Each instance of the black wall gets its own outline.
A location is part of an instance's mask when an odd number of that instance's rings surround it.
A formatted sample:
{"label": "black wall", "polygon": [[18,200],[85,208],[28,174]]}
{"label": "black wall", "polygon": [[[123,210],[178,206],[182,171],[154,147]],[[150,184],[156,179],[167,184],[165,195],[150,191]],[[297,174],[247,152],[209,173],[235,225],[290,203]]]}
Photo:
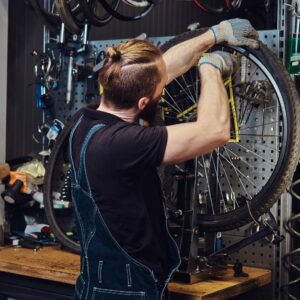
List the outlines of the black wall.
{"label": "black wall", "polygon": [[[33,68],[35,60],[30,56],[30,52],[34,49],[42,50],[43,26],[41,22],[36,16],[32,9],[22,0],[9,0],[9,38],[8,47],[9,51],[8,58],[8,98],[7,121],[7,159],[9,159],[32,153],[36,153],[41,150],[41,145],[36,143],[32,136],[35,135],[37,139],[41,139],[37,131],[37,127],[42,121],[42,111],[35,109],[34,98],[34,85],[29,85],[34,82]],[[188,25],[194,22],[200,22],[201,26],[210,26],[222,20],[237,16],[249,18],[253,24],[257,29],[276,28],[276,11],[275,7],[277,0],[273,1],[274,5],[273,14],[269,13],[267,18],[263,6],[264,1],[258,0],[245,0],[243,9],[237,14],[217,16],[204,13],[193,4],[192,1],[180,0],[162,0],[161,4],[142,20],[133,22],[125,22],[114,20],[106,26],[101,28],[92,28],[89,38],[91,40],[98,40],[134,37],[145,31],[149,36],[166,36],[179,34],[184,31]]]}

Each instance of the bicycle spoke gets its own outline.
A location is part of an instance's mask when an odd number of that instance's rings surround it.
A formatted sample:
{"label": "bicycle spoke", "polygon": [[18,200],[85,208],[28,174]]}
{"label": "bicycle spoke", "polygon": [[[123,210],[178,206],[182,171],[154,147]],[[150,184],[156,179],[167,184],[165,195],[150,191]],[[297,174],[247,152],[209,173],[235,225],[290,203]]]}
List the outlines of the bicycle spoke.
{"label": "bicycle spoke", "polygon": [[177,107],[177,108],[174,106],[168,101],[163,97],[164,101],[166,101],[166,103],[176,111],[179,113],[183,112],[182,111],[178,105],[177,104],[175,100],[168,91],[166,88],[165,91]]}
{"label": "bicycle spoke", "polygon": [[280,120],[278,121],[271,122],[264,124],[260,125],[256,125],[243,128],[238,129],[240,130],[244,130],[254,128],[268,125],[275,124],[280,122]]}
{"label": "bicycle spoke", "polygon": [[234,198],[234,210],[235,208],[235,204],[236,204],[238,208],[239,206],[239,205],[236,199],[235,193],[232,188],[232,186],[229,179],[225,168],[221,159],[219,160],[220,162],[221,167],[222,165],[223,171],[223,172],[228,183],[228,185]]}
{"label": "bicycle spoke", "polygon": [[247,175],[243,174],[234,164],[229,154],[228,153],[226,148],[224,148],[225,151],[228,157],[229,161],[227,159],[223,154],[219,154],[230,164],[231,164],[231,165],[234,169],[237,172],[251,184],[254,186],[255,186],[255,183],[254,183],[249,179]]}
{"label": "bicycle spoke", "polygon": [[[219,155],[216,150],[214,150],[211,152],[210,159],[212,161],[214,169],[216,176],[217,183],[220,190],[220,192],[222,199],[224,202],[225,205],[224,195],[223,197],[222,189],[219,179],[219,169],[218,171],[215,165],[214,159],[212,159],[213,152],[216,152],[217,155],[219,156]],[[219,148],[218,149],[219,151]]]}
{"label": "bicycle spoke", "polygon": [[193,89],[195,94],[195,99],[197,102],[199,95],[197,92],[198,90],[197,80],[196,78],[196,82],[195,84],[193,73],[192,75],[191,69],[188,73],[190,78],[192,82]]}
{"label": "bicycle spoke", "polygon": [[[224,155],[220,154],[225,160],[226,162],[232,166],[238,178],[238,179],[242,186],[246,194],[248,195],[249,199],[251,199],[252,198],[247,191],[242,181],[240,175],[239,177],[238,172],[250,182],[252,182],[249,179],[236,168],[231,159],[226,150],[226,148],[224,148],[230,161],[228,161],[226,157]],[[254,185],[253,182],[252,184]]]}
{"label": "bicycle spoke", "polygon": [[204,158],[203,154],[202,156],[201,154],[203,165],[203,166],[205,174],[206,181],[208,189],[209,198],[211,203],[211,206],[213,214],[215,214],[213,202],[211,194],[209,182],[207,172],[205,163]]}
{"label": "bicycle spoke", "polygon": [[81,8],[79,4],[79,3],[71,9],[73,15],[75,16],[79,15],[82,11],[81,12]]}
{"label": "bicycle spoke", "polygon": [[[191,98],[193,102],[194,104],[196,100],[197,99],[194,99],[192,92],[189,88],[190,86],[193,87],[193,86],[192,82],[190,85],[187,83],[184,75],[181,76],[184,82],[185,86],[186,86],[188,91],[189,91]],[[190,74],[190,71],[189,72]]]}
{"label": "bicycle spoke", "polygon": [[249,120],[254,107],[253,105],[252,105],[249,112],[245,122],[244,121],[244,125],[245,123],[246,125]]}
{"label": "bicycle spoke", "polygon": [[273,167],[277,164],[275,163],[274,163],[265,159],[265,158],[259,155],[253,151],[248,148],[244,146],[239,143],[235,144],[242,148],[246,150],[246,152],[249,152],[258,157],[262,159],[264,163],[265,162],[269,164]]}
{"label": "bicycle spoke", "polygon": [[[192,96],[187,93],[185,88],[179,83],[178,79],[175,79],[175,81],[181,88],[192,102],[195,103],[195,101]],[[183,77],[185,76],[180,76]]]}
{"label": "bicycle spoke", "polygon": [[269,135],[263,135],[263,136],[260,134],[249,134],[251,133],[247,134],[246,133],[242,134],[244,133],[239,133],[240,136],[251,136],[255,137],[253,136],[260,137],[265,137],[263,138],[268,137],[280,137],[280,135],[275,135],[277,134],[271,135],[267,134]]}
{"label": "bicycle spoke", "polygon": [[244,163],[251,168],[254,169],[254,166],[250,165],[247,161],[244,160],[239,156],[235,153],[229,148],[224,145],[223,148],[225,148],[233,154],[235,158],[236,158],[240,161]]}

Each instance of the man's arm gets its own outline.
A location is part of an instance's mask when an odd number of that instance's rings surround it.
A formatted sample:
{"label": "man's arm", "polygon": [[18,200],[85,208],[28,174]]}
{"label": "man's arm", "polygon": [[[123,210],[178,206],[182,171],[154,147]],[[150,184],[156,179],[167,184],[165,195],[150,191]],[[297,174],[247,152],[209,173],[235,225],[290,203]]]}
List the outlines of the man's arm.
{"label": "man's arm", "polygon": [[194,65],[198,62],[200,55],[205,52],[212,47],[215,43],[215,39],[214,34],[212,30],[208,30],[208,31],[196,37],[183,42],[176,45],[171,48],[163,54],[163,58],[166,64],[168,77],[167,84],[169,83],[177,77],[186,72]]}
{"label": "man's arm", "polygon": [[181,43],[171,48],[163,55],[167,68],[168,79],[167,83],[169,83],[173,80],[187,71],[198,61],[201,54],[205,52],[215,44],[226,43],[236,46],[247,46],[253,48],[258,48],[259,46],[258,38],[259,36],[248,20],[235,18],[230,20],[220,22],[219,24],[212,27],[205,33],[194,38]]}
{"label": "man's arm", "polygon": [[201,92],[198,108],[197,117],[197,121],[183,124],[167,126],[168,138],[167,144],[163,160],[163,164],[168,164],[177,163],[191,159],[204,153],[206,153],[226,143],[230,137],[230,118],[228,98],[220,71],[216,68],[209,64],[204,64],[200,66]]}

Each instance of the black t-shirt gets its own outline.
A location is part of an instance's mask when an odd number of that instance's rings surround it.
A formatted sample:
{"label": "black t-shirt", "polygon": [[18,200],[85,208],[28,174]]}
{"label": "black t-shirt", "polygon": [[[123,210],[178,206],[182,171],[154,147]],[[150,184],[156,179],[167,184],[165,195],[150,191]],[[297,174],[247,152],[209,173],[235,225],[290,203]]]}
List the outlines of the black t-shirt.
{"label": "black t-shirt", "polygon": [[167,141],[167,132],[165,127],[156,126],[152,127],[143,127],[138,124],[125,122],[117,116],[96,110],[98,105],[91,106],[84,108],[82,122],[74,134],[73,145],[73,154],[76,168],[78,168],[78,159],[84,137],[93,125],[101,123],[107,125],[95,134],[89,143],[86,154],[86,168],[93,196],[106,223],[113,236],[127,253],[153,270],[158,277],[165,276],[165,271],[168,266],[169,257],[165,226],[165,217],[163,208],[161,187],[160,180],[157,174],[156,167],[162,163]]}

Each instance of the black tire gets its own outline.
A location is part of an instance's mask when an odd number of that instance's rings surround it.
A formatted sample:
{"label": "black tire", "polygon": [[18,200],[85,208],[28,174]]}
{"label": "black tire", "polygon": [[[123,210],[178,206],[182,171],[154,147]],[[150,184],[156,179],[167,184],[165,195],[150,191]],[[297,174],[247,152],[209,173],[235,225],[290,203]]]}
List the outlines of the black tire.
{"label": "black tire", "polygon": [[[80,109],[70,120],[65,126],[62,131],[58,137],[54,146],[51,152],[50,158],[46,168],[46,173],[44,181],[44,198],[45,214],[49,224],[53,231],[57,240],[67,249],[75,253],[80,253],[80,244],[76,240],[71,238],[66,235],[64,230],[61,225],[56,214],[58,212],[53,207],[53,198],[52,194],[57,174],[57,168],[62,161],[65,165],[69,163],[67,152],[68,146],[68,138],[72,128],[80,117],[82,113]],[[74,217],[70,209],[67,213],[69,220]]]}
{"label": "black tire", "polygon": [[29,4],[31,5],[35,12],[37,16],[41,18],[46,25],[47,25],[50,30],[50,31],[55,32],[57,29],[58,24],[60,24],[60,18],[58,14],[58,13],[47,11],[43,6],[43,1],[39,0],[29,0]]}
{"label": "black tire", "polygon": [[208,1],[197,0],[193,0],[194,4],[199,8],[204,11],[211,14],[221,14],[227,12],[227,7],[223,1],[218,1],[221,2],[223,3],[218,3],[219,5],[214,4],[216,3],[211,4],[207,3]]}
{"label": "black tire", "polygon": [[[80,34],[84,25],[85,17],[82,11],[81,12],[81,8],[78,4],[77,1],[68,3],[67,2],[66,0],[55,0],[55,4],[59,14],[62,21],[65,25],[68,31],[73,34]],[[75,12],[73,11],[71,6],[72,4],[76,4],[76,8],[77,8]]]}
{"label": "black tire", "polygon": [[144,17],[153,9],[154,5],[153,3],[150,3],[150,5],[144,8],[143,8],[142,12],[140,12],[136,15],[131,16],[125,15],[121,13],[118,12],[116,8],[115,10],[107,1],[108,0],[99,0],[103,6],[106,11],[114,17],[122,21],[134,21],[139,20]]}
{"label": "black tire", "polygon": [[[260,43],[260,47],[258,50],[237,48],[229,47],[231,46],[222,47],[223,50],[228,51],[233,50],[242,51],[244,55],[255,57],[266,69],[272,77],[279,90],[282,97],[282,108],[284,112],[282,123],[283,128],[282,144],[278,160],[273,172],[269,179],[260,192],[252,197],[250,204],[253,216],[258,216],[264,213],[270,209],[291,182],[293,175],[299,160],[300,138],[300,116],[299,97],[292,80],[282,64],[279,60],[264,44]],[[246,204],[232,211],[218,215],[204,214],[198,215],[197,219],[197,223],[201,231],[224,231],[239,227],[252,221]],[[201,29],[182,34],[169,41],[160,48],[165,52],[173,46],[179,43],[199,35],[205,31],[205,29]]]}
{"label": "black tire", "polygon": [[[102,8],[102,10],[104,10],[104,14],[103,11],[100,16],[98,11],[93,11],[93,4],[95,3],[99,3],[98,5],[101,6],[98,0],[94,0],[89,2],[88,4],[86,0],[78,0],[84,12],[86,17],[91,24],[95,26],[103,26],[110,22],[112,19],[112,15],[107,12],[107,11]],[[111,0],[111,4],[110,4],[114,10],[116,10],[119,4],[120,0]]]}

